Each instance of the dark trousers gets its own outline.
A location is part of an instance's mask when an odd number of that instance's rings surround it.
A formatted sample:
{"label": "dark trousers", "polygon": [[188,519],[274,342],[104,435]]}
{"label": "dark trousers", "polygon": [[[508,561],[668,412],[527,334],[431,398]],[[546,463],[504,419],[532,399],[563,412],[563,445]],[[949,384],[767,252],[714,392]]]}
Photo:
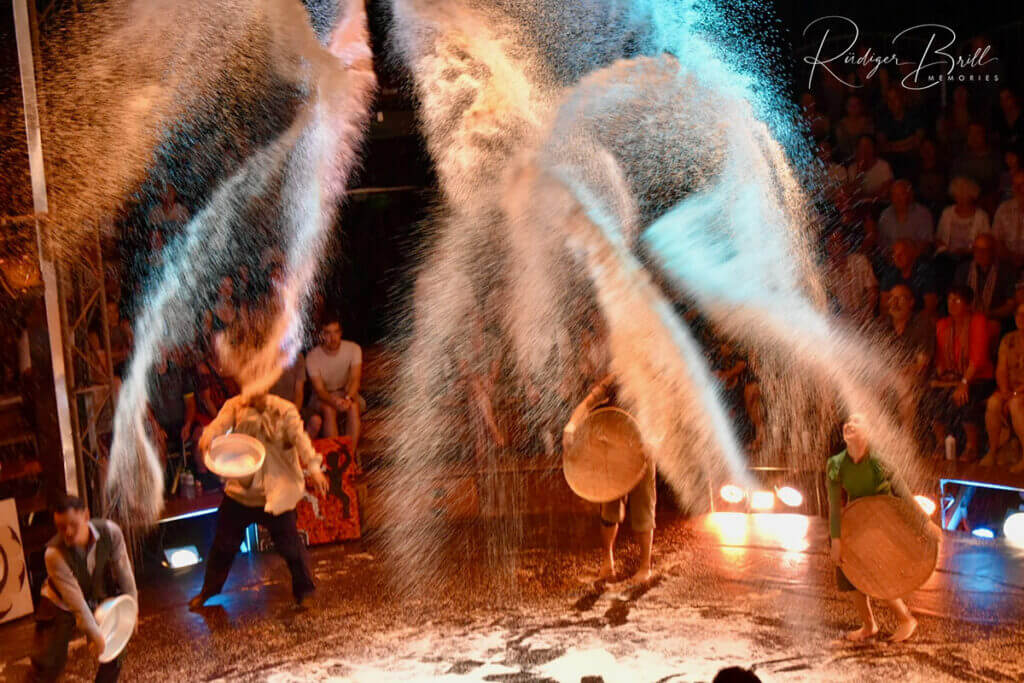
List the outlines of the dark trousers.
{"label": "dark trousers", "polygon": [[308,554],[297,530],[297,516],[294,510],[275,516],[269,514],[264,509],[246,506],[225,495],[219,507],[215,537],[208,558],[202,592],[207,595],[215,595],[221,591],[242,541],[246,527],[254,523],[264,526],[269,531],[276,550],[285,560],[291,574],[293,595],[298,599],[312,592],[315,586],[309,565]]}
{"label": "dark trousers", "polygon": [[[31,658],[31,669],[28,679],[32,683],[53,682],[58,680],[67,662],[69,643],[75,633],[76,623],[74,615],[57,607],[44,597],[41,601],[36,613],[41,616],[36,625],[35,650]],[[95,681],[105,683],[117,681],[123,655],[110,662],[100,665]]]}

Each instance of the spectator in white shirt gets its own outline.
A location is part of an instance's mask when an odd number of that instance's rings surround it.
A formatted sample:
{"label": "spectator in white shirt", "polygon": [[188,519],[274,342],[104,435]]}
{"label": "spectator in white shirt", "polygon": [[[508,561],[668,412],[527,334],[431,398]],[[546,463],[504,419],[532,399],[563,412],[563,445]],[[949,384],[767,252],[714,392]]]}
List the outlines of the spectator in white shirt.
{"label": "spectator in white shirt", "polygon": [[329,437],[337,436],[339,432],[338,418],[344,414],[346,422],[346,434],[350,437],[352,452],[356,452],[361,424],[360,415],[363,404],[359,392],[361,376],[362,354],[361,348],[353,342],[343,340],[341,322],[335,317],[328,317],[321,327],[321,344],[309,352],[306,359],[306,368],[313,390],[310,406],[322,419],[324,436]]}
{"label": "spectator in white shirt", "polygon": [[860,190],[865,199],[879,202],[888,196],[890,187],[894,178],[891,166],[883,159],[877,158],[874,138],[869,135],[864,135],[859,139],[854,162],[847,169],[848,182]]}
{"label": "spectator in white shirt", "polygon": [[1014,174],[1012,181],[1013,198],[1001,203],[995,213],[991,231],[999,241],[1005,259],[1011,261],[1017,268],[1024,264],[1024,169]]}
{"label": "spectator in white shirt", "polygon": [[955,203],[945,208],[940,218],[936,234],[937,251],[943,251],[956,255],[964,255],[970,252],[975,238],[980,234],[988,232],[990,227],[987,213],[976,204],[980,194],[980,187],[972,180],[964,176],[958,176],[949,184],[949,193],[953,198]]}
{"label": "spectator in white shirt", "polygon": [[829,295],[834,301],[839,315],[857,324],[863,324],[869,321],[874,315],[879,296],[878,282],[867,258],[863,254],[851,251],[844,242],[842,231],[834,230],[827,238],[828,259],[825,267],[826,285]]}

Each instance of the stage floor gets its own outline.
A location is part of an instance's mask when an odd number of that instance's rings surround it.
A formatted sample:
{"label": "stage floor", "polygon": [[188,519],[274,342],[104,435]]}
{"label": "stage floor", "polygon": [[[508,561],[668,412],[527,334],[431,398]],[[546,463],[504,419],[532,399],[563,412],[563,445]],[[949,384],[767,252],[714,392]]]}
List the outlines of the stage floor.
{"label": "stage floor", "polygon": [[[1024,671],[1024,552],[996,543],[946,535],[939,571],[909,601],[921,623],[911,643],[850,645],[839,640],[842,630],[856,627],[854,609],[835,591],[832,569],[824,550],[827,532],[824,520],[790,515],[715,515],[691,519],[676,517],[660,519],[654,547],[658,577],[644,588],[596,590],[583,580],[598,560],[593,519],[556,528],[537,522],[512,576],[501,579],[485,571],[460,546],[445,555],[450,574],[445,586],[398,600],[390,586],[393,575],[372,541],[312,550],[320,588],[313,605],[300,611],[291,604],[287,571],[275,555],[241,556],[224,593],[198,615],[188,612],[185,604],[201,583],[201,567],[143,580],[141,630],[129,645],[122,681],[262,680],[275,681],[341,680],[553,681],[709,681],[721,666],[753,666],[764,681],[1023,680]],[[0,627],[0,679],[22,680],[33,625],[28,619]],[[68,680],[91,680],[95,670],[86,659],[83,639],[73,644]],[[484,554],[489,532],[478,529],[465,531]],[[626,532],[619,544],[627,567],[636,549]],[[893,628],[890,614],[879,608],[883,633]]]}

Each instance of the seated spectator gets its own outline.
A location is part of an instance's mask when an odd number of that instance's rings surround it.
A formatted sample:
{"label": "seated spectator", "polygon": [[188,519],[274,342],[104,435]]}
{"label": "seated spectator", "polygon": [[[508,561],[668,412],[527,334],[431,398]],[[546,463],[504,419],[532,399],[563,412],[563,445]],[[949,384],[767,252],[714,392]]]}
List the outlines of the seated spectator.
{"label": "seated spectator", "polygon": [[1001,144],[1005,147],[1024,147],[1024,115],[1018,98],[1015,92],[1009,88],[1003,88],[999,95],[1000,115],[997,119],[997,132]]}
{"label": "seated spectator", "polygon": [[343,340],[341,323],[337,317],[328,317],[321,327],[322,344],[310,351],[306,359],[306,368],[314,393],[311,399],[311,409],[321,417],[325,437],[337,436],[339,432],[338,418],[343,413],[346,417],[346,434],[351,438],[352,450],[354,454],[358,444],[360,425],[361,398],[359,393],[362,359],[361,347],[353,342]]}
{"label": "seated spectator", "polygon": [[[988,400],[985,415],[985,422],[988,439],[988,451],[979,464],[986,467],[996,464],[996,453],[1000,446],[1003,429],[1008,423],[1021,444],[1024,445],[1024,331],[1024,304],[1019,304],[1014,312],[1017,330],[1005,335],[999,346],[996,374],[997,389]],[[1010,469],[1013,473],[1024,471],[1024,459]]]}
{"label": "seated spectator", "polygon": [[905,426],[912,429],[916,422],[916,410],[915,391],[923,388],[934,354],[936,336],[934,319],[922,313],[914,313],[915,303],[913,292],[904,284],[897,284],[890,290],[888,298],[888,317],[883,331],[884,338],[892,344],[896,354],[895,367],[900,374],[901,381],[897,387],[899,408]]}
{"label": "seated spectator", "polygon": [[818,145],[818,157],[824,165],[830,186],[829,190],[835,194],[846,184],[846,168],[834,161],[834,154],[831,142],[826,139],[822,139]]}
{"label": "seated spectator", "polygon": [[212,309],[207,311],[204,323],[206,338],[212,339],[214,335],[227,329],[238,317],[238,308],[236,304],[234,282],[231,276],[223,276],[220,282],[217,298]]}
{"label": "seated spectator", "polygon": [[[212,422],[228,399],[239,394],[240,389],[237,383],[222,366],[217,353],[213,351],[205,361],[199,363],[196,369],[197,409],[196,426],[191,435],[190,445],[197,445],[204,428]],[[207,469],[198,450],[194,448],[196,471],[201,475],[207,475]],[[214,477],[204,477],[204,485],[215,486],[220,482]]]}
{"label": "seated spectator", "polygon": [[979,185],[983,196],[993,195],[997,190],[1001,168],[1001,162],[998,155],[989,145],[987,141],[985,127],[979,123],[973,123],[969,126],[967,139],[963,153],[951,163],[951,174],[955,176],[962,175],[972,179]]}
{"label": "seated spectator", "polygon": [[909,176],[913,172],[914,160],[917,155],[917,149],[924,136],[924,127],[919,118],[907,109],[902,86],[896,85],[886,91],[886,109],[879,118],[877,135],[879,152],[887,158],[897,175],[901,177]]}
{"label": "seated spectator", "polygon": [[919,147],[918,151],[919,155],[915,179],[916,195],[919,201],[935,215],[940,211],[947,201],[947,173],[941,164],[935,142],[929,139],[924,139]]}
{"label": "seated spectator", "polygon": [[875,128],[872,118],[866,113],[862,98],[856,95],[850,95],[847,99],[845,105],[845,114],[839,121],[835,129],[836,149],[841,160],[845,161],[851,159],[854,155],[856,146],[860,137],[865,136],[874,136]]}
{"label": "seated spectator", "polygon": [[990,228],[988,214],[976,204],[981,190],[974,181],[959,175],[949,184],[949,193],[953,198],[955,203],[945,208],[941,215],[936,233],[936,250],[956,256],[963,256],[971,252],[976,237],[983,233],[988,233]]}
{"label": "seated spectator", "polygon": [[1012,189],[1014,197],[1000,204],[994,215],[992,226],[993,234],[999,242],[1004,258],[1017,267],[1024,265],[1024,170],[1017,172],[1013,177]]}
{"label": "seated spectator", "polygon": [[989,233],[983,233],[975,239],[972,249],[972,260],[960,266],[954,279],[954,285],[969,288],[972,293],[975,311],[995,320],[1001,320],[1013,314],[1015,280],[1013,272],[1008,266],[998,263],[995,257],[995,238]]}
{"label": "seated spectator", "polygon": [[938,121],[937,130],[940,141],[951,156],[958,156],[962,153],[967,137],[968,129],[972,121],[976,120],[969,101],[969,93],[967,87],[961,84],[954,89],[950,105],[943,113]]}
{"label": "seated spectator", "polygon": [[803,115],[812,135],[815,140],[821,140],[829,136],[831,127],[831,123],[826,115],[818,110],[815,95],[809,92],[805,92],[800,99],[800,104],[803,111]]}
{"label": "seated spectator", "polygon": [[919,253],[925,253],[930,247],[934,239],[934,225],[931,213],[922,205],[914,201],[913,188],[908,180],[898,180],[892,184],[890,193],[892,204],[882,212],[878,222],[879,231],[883,245],[892,245],[896,240],[903,239],[910,240]]}
{"label": "seated spectator", "polygon": [[953,286],[947,298],[948,316],[938,321],[936,328],[936,385],[932,395],[936,416],[933,425],[937,453],[941,453],[948,430],[962,426],[966,444],[960,461],[972,462],[978,458],[979,425],[984,416],[985,402],[992,392],[994,372],[990,356],[990,330],[986,316],[972,310],[973,293],[967,287]]}
{"label": "seated spectator", "polygon": [[828,234],[826,245],[828,258],[824,268],[826,289],[834,303],[834,307],[840,316],[858,325],[864,325],[873,318],[878,302],[879,292],[878,283],[869,261],[863,254],[852,251],[845,241],[841,230],[837,229]]}
{"label": "seated spectator", "polygon": [[196,426],[197,406],[195,395],[195,386],[191,368],[182,367],[177,361],[176,354],[164,350],[160,355],[160,359],[155,365],[150,379],[148,395],[150,424],[162,459],[165,463],[171,448],[183,450],[189,442]]}
{"label": "seated spectator", "polygon": [[281,375],[268,392],[292,402],[301,409],[304,403],[306,376],[305,355],[299,351],[289,366],[283,369]]}
{"label": "seated spectator", "polygon": [[1003,155],[1004,165],[1004,169],[1000,176],[999,188],[998,192],[1000,202],[1013,198],[1013,178],[1022,168],[1022,152],[1020,148],[1010,147],[1005,149]]}
{"label": "seated spectator", "polygon": [[895,241],[891,250],[891,260],[880,280],[882,310],[888,310],[888,294],[897,284],[904,284],[913,292],[915,300],[927,315],[935,317],[938,306],[937,286],[932,268],[922,259],[917,257],[917,253],[910,241],[903,239]]}
{"label": "seated spectator", "polygon": [[868,135],[862,135],[858,142],[855,158],[847,170],[847,181],[857,189],[865,200],[869,202],[881,202],[888,196],[890,187],[894,178],[891,166],[883,159],[877,157],[874,139]]}

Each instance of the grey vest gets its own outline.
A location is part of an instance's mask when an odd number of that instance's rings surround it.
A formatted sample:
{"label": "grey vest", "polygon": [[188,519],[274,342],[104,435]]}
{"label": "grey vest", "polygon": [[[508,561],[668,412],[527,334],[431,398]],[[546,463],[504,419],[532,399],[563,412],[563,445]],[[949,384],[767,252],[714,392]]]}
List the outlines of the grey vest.
{"label": "grey vest", "polygon": [[[61,555],[75,576],[86,601],[91,608],[95,608],[107,595],[107,578],[111,571],[110,563],[112,552],[112,540],[108,524],[105,520],[92,518],[91,522],[98,533],[95,551],[95,562],[93,572],[89,574],[87,560],[87,550],[67,547],[59,536],[54,536],[46,546],[56,549]],[[49,586],[59,593],[52,582]]]}

